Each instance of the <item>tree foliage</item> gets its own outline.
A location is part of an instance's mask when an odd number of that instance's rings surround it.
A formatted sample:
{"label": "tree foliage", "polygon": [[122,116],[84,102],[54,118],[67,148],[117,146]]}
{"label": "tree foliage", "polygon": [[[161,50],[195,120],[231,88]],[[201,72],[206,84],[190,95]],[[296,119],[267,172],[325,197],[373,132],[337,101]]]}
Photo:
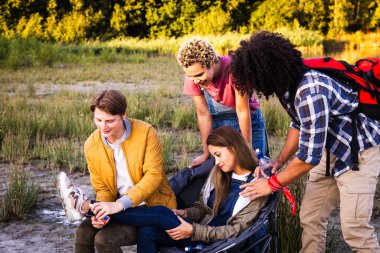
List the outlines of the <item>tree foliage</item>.
{"label": "tree foliage", "polygon": [[341,34],[359,31],[366,32],[377,31],[380,25],[380,0],[224,0],[206,1],[198,0],[117,0],[98,1],[84,0],[5,0],[0,2],[0,35],[8,38],[15,36],[23,38],[32,37],[47,40],[69,42],[76,42],[89,39],[106,39],[120,36],[145,37],[179,37],[190,33],[205,34],[222,34],[230,31],[249,32],[259,29],[276,30],[285,28],[296,30],[316,31],[322,34]]}

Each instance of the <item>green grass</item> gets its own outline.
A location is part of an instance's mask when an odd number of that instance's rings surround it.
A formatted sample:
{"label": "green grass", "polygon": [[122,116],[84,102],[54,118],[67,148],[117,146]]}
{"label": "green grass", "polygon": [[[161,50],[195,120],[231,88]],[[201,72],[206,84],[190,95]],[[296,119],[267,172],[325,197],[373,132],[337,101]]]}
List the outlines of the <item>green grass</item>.
{"label": "green grass", "polygon": [[16,69],[0,68],[0,83],[8,85],[0,88],[10,91],[17,92],[26,91],[24,84],[32,83],[36,86],[42,84],[46,86],[53,85],[61,85],[85,82],[101,82],[130,83],[137,85],[137,90],[140,86],[144,86],[144,90],[156,89],[162,84],[166,89],[171,90],[170,86],[177,86],[183,83],[183,74],[175,60],[169,57],[155,57],[147,58],[144,63],[119,63],[107,63],[97,64],[89,62],[79,63],[71,63],[59,64],[52,67],[45,67],[47,66]]}
{"label": "green grass", "polygon": [[288,201],[282,192],[278,206],[278,217],[279,237],[279,241],[281,252],[298,252],[301,248],[301,231],[299,215],[299,210],[304,190],[306,180],[306,176],[301,179],[293,183],[288,186],[297,203],[297,215],[293,216],[291,213],[291,209],[290,205]]}
{"label": "green grass", "polygon": [[[182,95],[183,73],[173,56],[164,56],[156,47],[166,41],[158,41],[149,54],[127,49],[127,39],[118,45],[106,44],[79,46],[81,47],[66,45],[67,55],[50,65],[38,64],[18,68],[4,67],[0,68],[0,148],[0,160],[8,164],[25,164],[36,160],[40,162],[43,169],[88,172],[83,154],[83,143],[95,127],[88,107],[94,94],[100,90],[111,87],[121,89],[127,97],[128,105],[128,116],[146,121],[156,128],[162,141],[165,172],[173,172],[188,166],[193,158],[202,152],[201,141],[196,120],[194,107],[191,99]],[[276,98],[272,98],[267,101],[261,98],[261,106],[268,130],[272,157],[276,157],[285,139],[290,120]],[[279,208],[282,252],[297,252],[299,248],[300,230],[298,217],[292,217],[287,202],[282,199]],[[298,205],[304,187],[299,183],[292,185],[291,189],[296,195]],[[223,51],[222,45],[235,44],[227,37],[216,46]],[[95,55],[94,48],[105,48]],[[116,53],[118,47],[122,48],[122,52]],[[335,241],[328,241],[332,246]],[[5,53],[0,50],[0,55]]]}
{"label": "green grass", "polygon": [[[82,147],[85,140],[95,128],[89,108],[90,102],[94,93],[89,93],[63,89],[50,94],[37,95],[35,91],[31,94],[23,92],[29,85],[25,85],[14,92],[10,93],[7,89],[0,89],[0,93],[4,98],[0,103],[0,109],[2,116],[0,120],[0,157],[6,161],[16,163],[26,163],[31,160],[39,159],[44,161],[52,168],[65,168],[70,171],[78,170],[83,172],[87,170],[83,155]],[[197,147],[201,146],[200,139],[194,138],[195,134],[185,133],[178,138],[173,138],[169,132],[185,129],[196,129],[195,113],[193,106],[187,106],[182,103],[183,97],[176,92],[164,93],[163,89],[157,91],[141,92],[125,92],[128,103],[128,117],[144,120],[159,129],[169,129],[168,133],[163,137],[165,166],[170,171],[173,166],[177,166],[173,157],[182,151],[193,152],[197,151]],[[40,86],[36,84],[34,89],[39,90]]]}
{"label": "green grass", "polygon": [[195,108],[193,104],[189,106],[188,104],[180,103],[182,104],[177,104],[174,108],[174,110],[172,120],[172,127],[175,129],[198,129]]}
{"label": "green grass", "polygon": [[27,39],[17,38],[7,39],[3,37],[0,37],[0,46],[3,50],[0,50],[0,65],[5,68],[16,69],[27,67],[40,67],[45,66],[52,67],[60,64],[77,63],[81,64],[86,63],[100,64],[101,63],[114,63],[118,62],[123,63],[136,63],[140,64],[144,63],[149,54],[149,50],[120,50],[114,47],[110,47],[105,44],[99,45],[97,43],[74,45],[76,44],[68,44],[44,42],[33,38]]}
{"label": "green grass", "polygon": [[[195,109],[191,99],[182,95],[183,73],[176,62],[172,57],[159,56],[147,57],[145,64],[135,63],[117,63],[74,65],[64,67],[17,69],[19,70],[0,69],[0,95],[4,98],[0,102],[0,110],[1,114],[0,123],[0,159],[15,163],[23,163],[35,159],[40,159],[53,168],[65,168],[71,171],[78,170],[83,172],[87,171],[82,152],[82,146],[85,140],[95,128],[88,108],[93,95],[99,90],[115,86],[123,91],[127,98],[128,103],[127,116],[145,121],[151,124],[160,132],[171,133],[163,135],[165,168],[169,171],[181,168],[186,164],[202,150],[196,119]],[[269,134],[283,137],[288,130],[289,118],[276,99],[270,99],[269,101],[261,100],[261,107],[266,121]],[[110,81],[102,81],[101,77]]]}
{"label": "green grass", "polygon": [[[190,99],[182,95],[183,73],[173,56],[179,43],[186,38],[174,39],[161,39],[143,42],[138,40],[122,39],[99,44],[91,43],[80,45],[56,45],[43,43],[36,41],[0,41],[0,160],[7,164],[16,164],[11,166],[7,189],[0,205],[0,219],[24,218],[36,202],[39,190],[38,185],[33,184],[25,171],[20,170],[17,166],[35,161],[39,162],[42,169],[55,171],[59,170],[87,172],[83,151],[83,143],[95,128],[88,106],[95,92],[112,86],[124,91],[128,102],[128,116],[146,121],[157,129],[162,142],[164,166],[166,173],[175,172],[189,165],[192,159],[203,151],[197,125],[194,105]],[[280,151],[289,127],[290,119],[276,98],[272,98],[267,101],[261,98],[261,105],[269,135],[269,144],[272,157],[276,157]],[[298,217],[291,216],[289,204],[282,195],[278,208],[281,252],[298,252],[300,248],[301,231]],[[221,55],[236,46],[241,37],[227,36],[209,38]],[[304,179],[290,186],[299,207],[304,185]],[[328,252],[335,252],[337,236],[329,233],[327,247]],[[311,57],[321,53],[319,46],[304,49]],[[351,57],[357,59],[357,55],[351,56],[351,52],[346,51],[337,58]],[[379,200],[373,213],[379,213]]]}
{"label": "green grass", "polygon": [[268,99],[270,100],[261,99],[260,102],[261,109],[263,113],[267,129],[268,132],[280,136],[285,136],[289,129],[290,119],[286,112],[282,107],[280,103],[277,98],[272,98]]}
{"label": "green grass", "polygon": [[159,129],[159,134],[162,144],[163,148],[163,152],[164,166],[167,172],[177,171],[187,166],[191,163],[191,159],[190,154],[198,153],[202,152],[202,145],[200,137],[198,132],[190,130],[180,131],[174,131],[170,129]]}
{"label": "green grass", "polygon": [[[46,42],[31,38],[27,39],[17,38],[19,37],[8,39],[0,36],[0,66],[9,69],[18,69],[28,67],[52,67],[70,64],[95,64],[120,63],[145,64],[148,58],[154,58],[158,56],[168,55],[175,56],[181,43],[195,35],[188,35],[180,38],[160,38],[152,39],[120,38],[105,42],[91,41],[78,44],[71,44]],[[213,44],[219,54],[227,54],[229,50],[237,48],[240,40],[249,38],[249,34],[227,33],[222,35],[202,36],[207,40]],[[315,32],[283,29],[283,32],[297,45],[307,46],[321,44],[323,38]]]}
{"label": "green grass", "polygon": [[175,138],[174,137],[171,133],[162,131],[158,133],[161,140],[163,152],[163,157],[164,165],[165,169],[167,172],[171,170],[172,165],[174,162],[174,142]]}
{"label": "green grass", "polygon": [[6,221],[12,219],[21,219],[25,218],[28,213],[36,203],[40,192],[40,186],[34,183],[25,170],[18,168],[10,166],[5,195],[3,196],[0,211],[0,216],[1,220]]}
{"label": "green grass", "polygon": [[[17,38],[8,39],[0,36],[0,67],[7,69],[15,69],[35,67],[53,67],[74,64],[84,65],[121,63],[122,64],[140,64],[149,65],[149,59],[161,56],[169,56],[174,57],[181,43],[195,35],[189,35],[178,38],[170,38],[140,39],[127,37],[114,39],[106,42],[93,41],[89,41],[78,44],[70,44],[45,42],[31,38],[27,39]],[[341,45],[339,51],[361,48],[365,49],[372,48],[378,48],[379,33],[364,34],[360,32],[352,34],[331,38],[326,38],[318,32],[310,31],[300,27],[295,29],[281,28],[276,31],[281,33],[293,42],[297,46],[308,54],[312,52],[320,55],[336,45]],[[220,35],[206,35],[202,37],[212,43],[216,50],[221,55],[226,54],[231,50],[237,49],[240,41],[249,38],[250,34],[242,34],[234,32],[230,32]],[[165,68],[165,64],[160,66]]]}

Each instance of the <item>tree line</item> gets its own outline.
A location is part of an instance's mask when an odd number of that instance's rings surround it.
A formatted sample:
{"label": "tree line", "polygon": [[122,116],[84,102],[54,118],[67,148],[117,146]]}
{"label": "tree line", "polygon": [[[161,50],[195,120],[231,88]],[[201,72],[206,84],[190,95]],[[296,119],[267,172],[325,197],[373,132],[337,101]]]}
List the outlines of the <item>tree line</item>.
{"label": "tree line", "polygon": [[291,29],[301,28],[318,32],[324,35],[334,35],[359,31],[368,32],[378,31],[380,23],[380,0],[267,0],[263,1],[255,0],[217,0],[213,1],[197,0],[107,0],[103,1],[81,0],[5,0],[0,2],[0,35],[8,38],[16,36],[24,38],[34,37],[46,40],[68,42],[78,42],[82,40],[95,39],[106,40],[112,38],[126,36],[145,38],[164,36],[169,37],[179,37],[191,33],[203,35],[208,34],[222,34],[228,32],[248,33],[258,29],[274,30],[285,27]]}

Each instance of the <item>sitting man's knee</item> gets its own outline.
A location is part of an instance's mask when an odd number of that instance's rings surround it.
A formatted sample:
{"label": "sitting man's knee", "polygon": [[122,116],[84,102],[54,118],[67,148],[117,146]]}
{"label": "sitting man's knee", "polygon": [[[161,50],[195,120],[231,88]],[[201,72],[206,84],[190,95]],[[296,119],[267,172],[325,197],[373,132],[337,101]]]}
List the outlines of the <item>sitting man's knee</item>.
{"label": "sitting man's knee", "polygon": [[90,222],[87,220],[85,220],[78,226],[76,230],[75,239],[76,241],[81,243],[82,244],[93,244],[94,237],[96,232],[92,226],[91,222]]}
{"label": "sitting man's knee", "polygon": [[94,239],[94,243],[95,247],[98,251],[102,252],[106,250],[116,250],[117,253],[119,249],[121,253],[122,252],[120,246],[117,241],[114,240],[110,234],[106,233],[103,232],[105,231],[99,231],[96,235]]}

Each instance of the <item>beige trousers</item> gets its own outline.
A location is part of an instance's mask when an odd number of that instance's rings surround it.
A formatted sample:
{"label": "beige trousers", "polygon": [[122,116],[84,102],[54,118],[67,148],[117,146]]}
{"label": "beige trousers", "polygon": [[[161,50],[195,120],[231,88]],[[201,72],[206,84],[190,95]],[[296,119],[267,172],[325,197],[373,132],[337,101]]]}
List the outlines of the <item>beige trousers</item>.
{"label": "beige trousers", "polygon": [[[374,227],[369,224],[372,213],[374,199],[380,168],[380,147],[373,147],[359,153],[359,171],[349,171],[336,178],[329,176],[325,177],[326,163],[326,152],[324,152],[320,163],[310,171],[309,181],[307,181],[305,193],[301,206],[300,213],[301,227],[303,228],[302,239],[302,248],[300,252],[307,253],[314,253],[325,252],[326,242],[327,219],[335,208],[340,207],[340,218],[344,240],[350,246],[353,251],[362,253],[367,252],[379,253],[380,249],[378,239],[374,231]],[[331,155],[330,166],[332,168],[336,159],[333,155]]]}

